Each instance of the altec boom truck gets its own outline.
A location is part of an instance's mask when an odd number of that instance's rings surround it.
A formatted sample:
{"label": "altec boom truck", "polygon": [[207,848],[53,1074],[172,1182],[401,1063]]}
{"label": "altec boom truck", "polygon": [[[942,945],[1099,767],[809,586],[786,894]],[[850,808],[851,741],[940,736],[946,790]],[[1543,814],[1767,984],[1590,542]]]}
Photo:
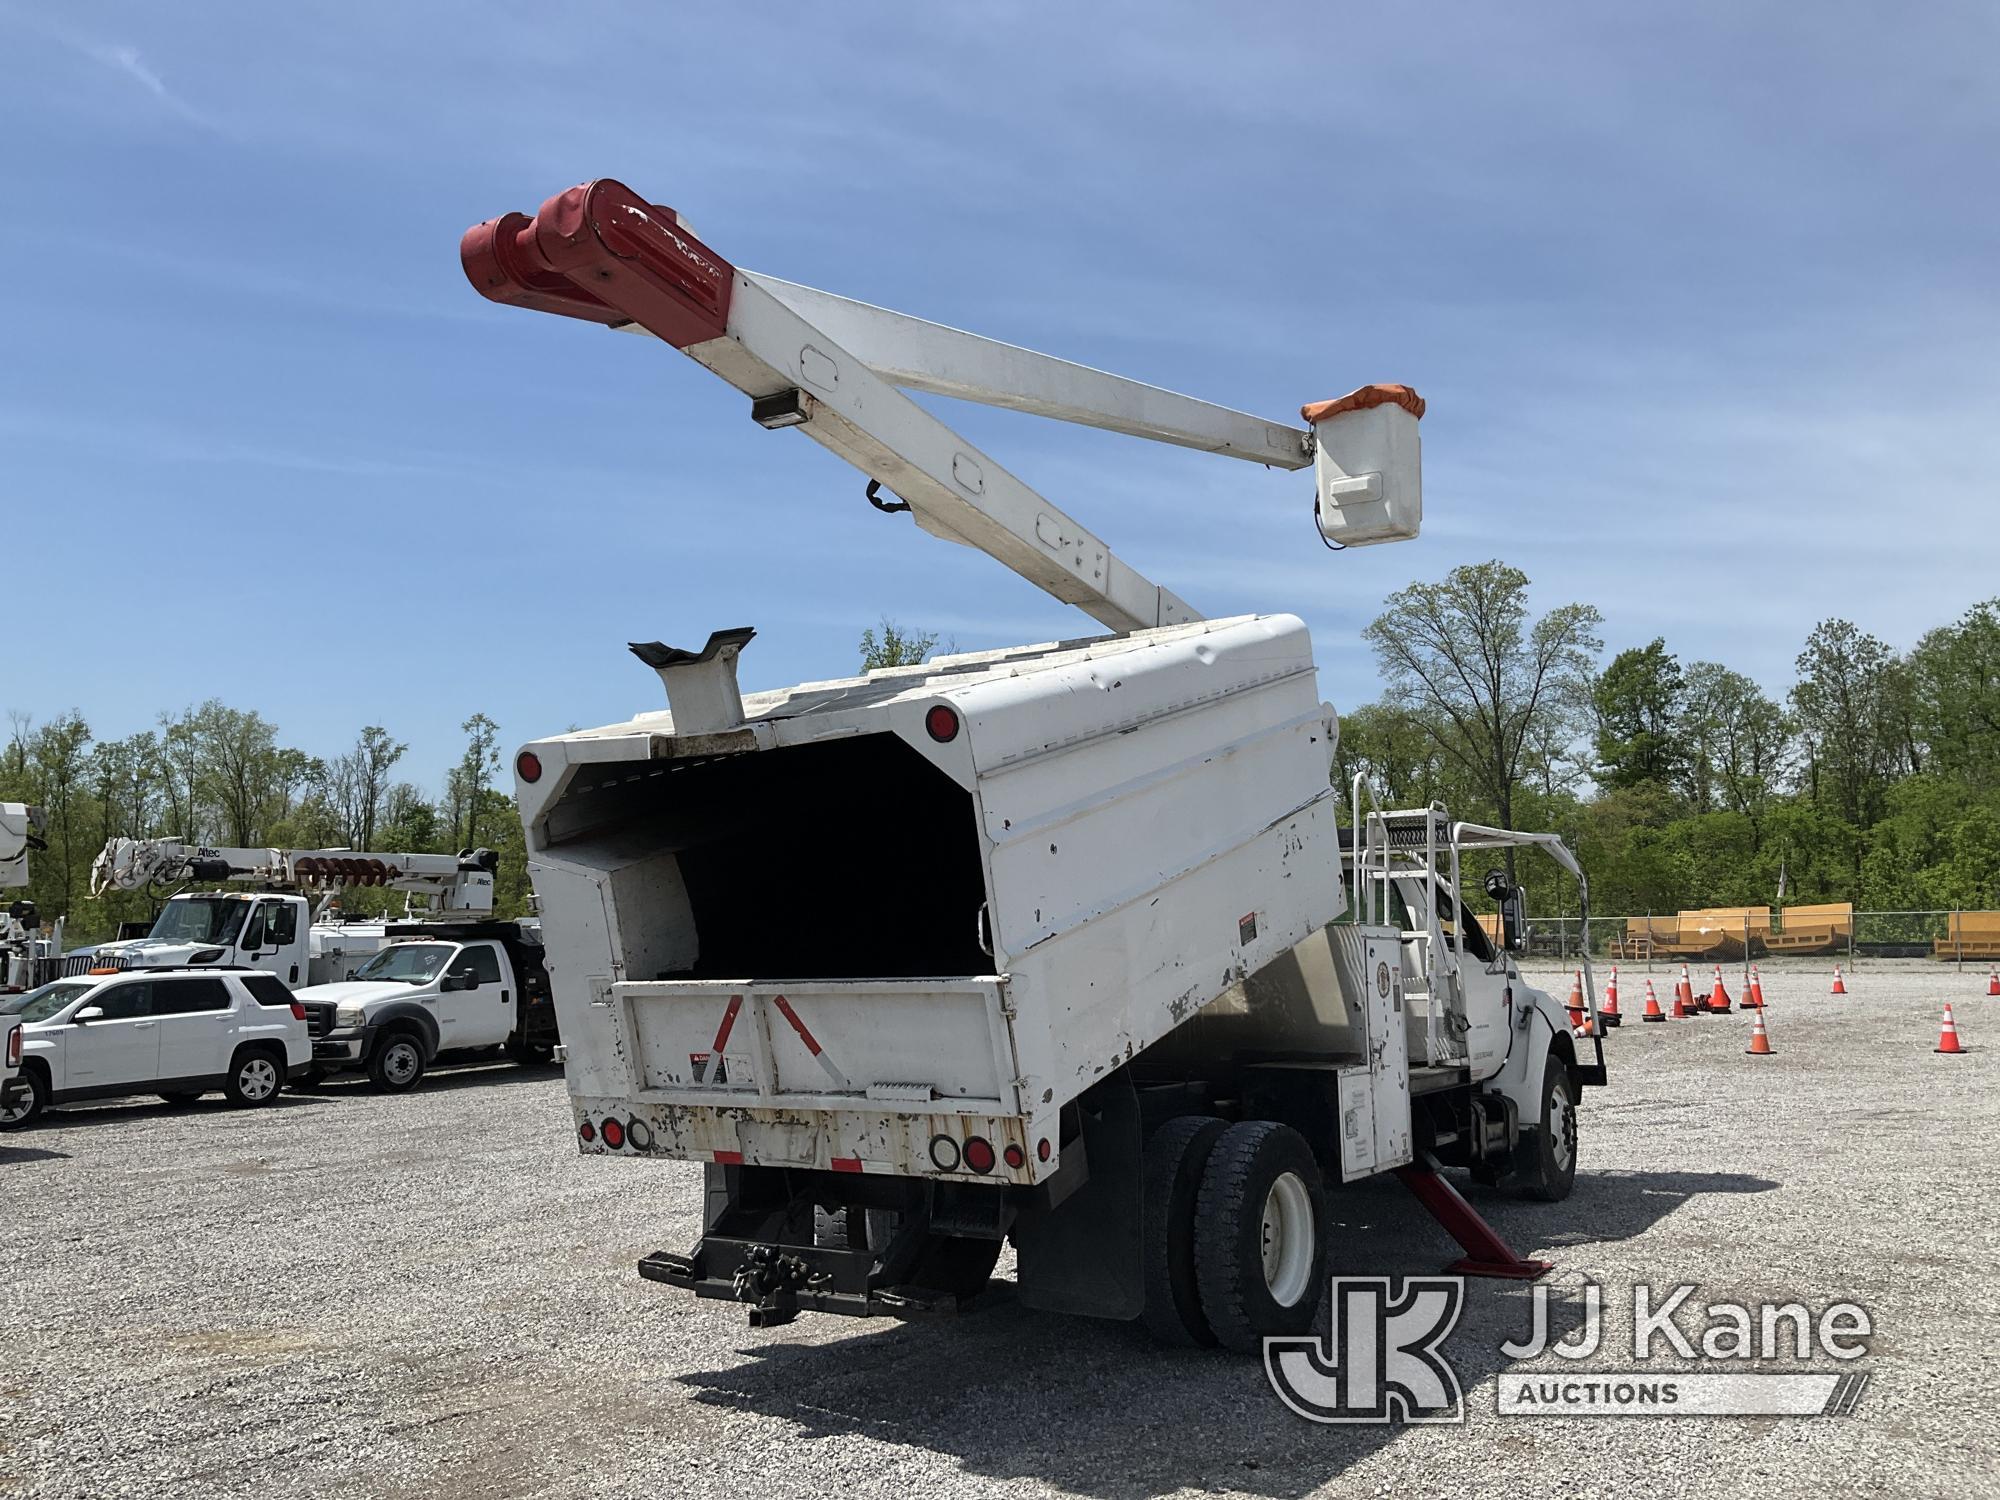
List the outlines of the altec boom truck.
{"label": "altec boom truck", "polygon": [[1324,1293],[1328,1191],[1396,1171],[1468,1249],[1467,1271],[1532,1276],[1435,1171],[1440,1162],[1556,1200],[1574,1175],[1580,1086],[1605,1080],[1601,1044],[1580,1043],[1562,1004],[1523,982],[1513,961],[1520,897],[1498,869],[1486,878],[1510,939],[1496,948],[1461,898],[1461,858],[1543,848],[1583,880],[1558,840],[1454,823],[1441,808],[1383,812],[1329,784],[1338,723],[1319,697],[1307,629],[1288,614],[1208,621],[903,393],[950,395],[1292,470],[1314,468],[1318,529],[1335,547],[1400,540],[1419,528],[1418,398],[1403,386],[1372,386],[1304,410],[1307,427],[1274,422],[731,266],[667,209],[602,180],[469,230],[461,261],[487,298],[659,337],[743,392],[759,426],[797,429],[864,473],[870,502],[988,554],[1114,632],[743,695],[735,668],[752,630],[716,631],[699,650],[632,646],[663,681],[669,709],[528,743],[516,757],[517,786],[583,1150],[705,1164],[706,1232],[692,1251],[660,1250],[639,1265],[649,1279],[750,1305],[753,1323],[782,1323],[803,1310],[902,1315],[949,1310],[984,1285],[1004,1239],[1016,1244],[1020,1300],[1040,1308],[1145,1321],[1165,1339],[1242,1347],[1308,1327]]}
{"label": "altec boom truck", "polygon": [[292,988],[346,978],[346,955],[337,945],[314,947],[314,913],[304,892],[330,895],[347,887],[384,887],[429,899],[428,917],[477,921],[491,914],[497,855],[486,849],[455,854],[210,847],[176,839],[113,838],[92,864],[91,891],[154,889],[187,881],[199,889],[176,891],[165,900],[149,936],[100,945],[93,957],[98,964],[121,967],[242,966],[271,972]]}

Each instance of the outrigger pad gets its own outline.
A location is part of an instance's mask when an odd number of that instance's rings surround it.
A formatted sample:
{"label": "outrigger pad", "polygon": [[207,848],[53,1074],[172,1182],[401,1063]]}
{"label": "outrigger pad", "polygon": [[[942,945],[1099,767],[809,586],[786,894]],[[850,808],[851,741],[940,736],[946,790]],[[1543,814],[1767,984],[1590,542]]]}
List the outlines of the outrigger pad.
{"label": "outrigger pad", "polygon": [[1418,1162],[1395,1169],[1395,1174],[1468,1254],[1444,1268],[1445,1274],[1534,1281],[1554,1268],[1554,1263],[1517,1256],[1447,1179],[1441,1175],[1434,1160],[1426,1156]]}

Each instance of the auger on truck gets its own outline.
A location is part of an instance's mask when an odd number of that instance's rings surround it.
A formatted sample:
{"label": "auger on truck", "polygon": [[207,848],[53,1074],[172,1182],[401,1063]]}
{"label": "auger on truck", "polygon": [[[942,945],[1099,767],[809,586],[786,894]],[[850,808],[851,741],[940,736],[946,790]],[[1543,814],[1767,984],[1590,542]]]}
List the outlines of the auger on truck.
{"label": "auger on truck", "polygon": [[[717,630],[699,650],[633,645],[664,682],[668,710],[526,744],[514,766],[582,1150],[705,1164],[705,1233],[692,1251],[649,1254],[640,1274],[699,1295],[748,1303],[753,1324],[781,1324],[805,1310],[907,1316],[952,1310],[986,1283],[1005,1239],[1017,1247],[1020,1300],[1038,1308],[1146,1322],[1165,1339],[1239,1347],[1308,1328],[1324,1292],[1328,1190],[1392,1170],[1467,1248],[1466,1271],[1531,1276],[1436,1171],[1444,1163],[1557,1200],[1571,1187],[1581,1086],[1605,1081],[1602,1048],[1583,1058],[1562,1005],[1528,984],[1462,905],[1460,859],[1529,843],[1581,874],[1557,841],[1458,824],[1439,808],[1357,814],[1345,831],[1330,777],[1338,720],[1319,698],[1308,631],[1288,614],[1206,620],[903,393],[945,394],[1292,470],[1314,468],[1318,531],[1337,548],[1412,537],[1420,526],[1419,399],[1404,386],[1368,386],[1282,424],[731,266],[668,210],[603,179],[468,231],[460,255],[472,285],[493,300],[658,336],[742,391],[759,426],[798,429],[863,472],[869,501],[989,555],[1115,632],[743,695],[736,668],[752,629]],[[1489,887],[1519,927],[1519,901],[1502,874]]]}

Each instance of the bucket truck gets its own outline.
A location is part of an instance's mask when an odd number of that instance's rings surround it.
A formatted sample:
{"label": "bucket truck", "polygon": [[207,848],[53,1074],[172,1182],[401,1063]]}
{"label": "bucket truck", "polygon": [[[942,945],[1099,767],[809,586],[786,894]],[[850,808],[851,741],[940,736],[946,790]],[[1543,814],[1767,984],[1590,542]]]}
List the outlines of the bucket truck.
{"label": "bucket truck", "polygon": [[[91,892],[153,888],[179,881],[240,884],[248,891],[175,892],[165,901],[149,937],[98,947],[92,965],[114,968],[232,966],[265,970],[295,989],[313,1042],[311,1081],[346,1068],[364,1069],[378,1090],[411,1089],[439,1056],[497,1050],[525,1064],[551,1057],[559,1034],[534,924],[491,919],[497,853],[477,848],[454,855],[194,846],[179,840],[110,840],[93,865]],[[350,922],[333,919],[331,895],[349,887],[389,888],[428,899],[428,907],[400,921]],[[326,894],[316,921],[303,891]]]}
{"label": "bucket truck", "polygon": [[[15,993],[42,983],[43,972],[61,952],[62,922],[60,918],[46,933],[35,902],[27,897],[7,895],[7,905],[0,913],[0,994]],[[46,815],[41,807],[15,802],[0,802],[0,894],[24,890],[29,884],[28,854],[45,850]]]}
{"label": "bucket truck", "polygon": [[[1356,789],[1348,827],[1330,775],[1339,724],[1319,695],[1307,627],[1289,613],[1207,619],[904,393],[945,395],[1315,475],[1315,538],[1336,549],[1413,537],[1421,524],[1417,394],[1376,384],[1277,422],[735,267],[666,208],[603,179],[468,230],[460,260],[489,300],[657,337],[741,392],[758,427],[799,432],[861,471],[870,503],[990,556],[1112,632],[745,694],[736,677],[753,629],[715,630],[698,649],[633,644],[668,700],[619,723],[532,740],[515,757],[516,786],[565,1046],[574,1131],[584,1153],[703,1163],[707,1189],[703,1238],[644,1257],[642,1277],[748,1307],[753,1324],[782,1324],[804,1311],[905,1316],[950,1311],[980,1290],[1010,1239],[1025,1305],[1144,1322],[1164,1340],[1243,1348],[1308,1329],[1324,1298],[1331,1191],[1391,1171],[1461,1240],[1463,1273],[1533,1277],[1437,1170],[1450,1164],[1552,1201],[1570,1191],[1582,1086],[1605,1082],[1603,1057],[1468,911],[1460,864],[1524,844],[1583,874],[1556,839],[1468,825],[1439,808],[1379,811]],[[1519,898],[1497,871],[1486,892],[1516,914]]]}

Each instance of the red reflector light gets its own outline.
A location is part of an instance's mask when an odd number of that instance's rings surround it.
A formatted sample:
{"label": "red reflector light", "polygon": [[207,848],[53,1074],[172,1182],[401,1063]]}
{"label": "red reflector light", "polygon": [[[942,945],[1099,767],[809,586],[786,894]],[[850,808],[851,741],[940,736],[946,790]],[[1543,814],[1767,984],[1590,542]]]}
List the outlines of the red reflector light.
{"label": "red reflector light", "polygon": [[1007,1166],[1011,1169],[1018,1169],[1025,1165],[1025,1152],[1021,1146],[1010,1142],[1004,1148],[1003,1155]]}
{"label": "red reflector light", "polygon": [[604,1144],[613,1149],[618,1149],[623,1146],[625,1139],[624,1126],[615,1118],[607,1118],[600,1129]]}
{"label": "red reflector light", "polygon": [[927,732],[932,739],[940,743],[948,743],[955,739],[959,731],[960,721],[954,709],[947,705],[939,704],[930,708],[926,714],[925,725]]}
{"label": "red reflector light", "polygon": [[972,1137],[965,1142],[962,1152],[965,1167],[973,1172],[983,1174],[992,1171],[996,1160],[994,1149],[988,1141],[979,1137]]}
{"label": "red reflector light", "polygon": [[1050,1159],[1052,1153],[1051,1142],[1046,1138],[1041,1138],[1037,1145],[1037,1156],[1039,1161],[1046,1162]]}
{"label": "red reflector light", "polygon": [[517,757],[516,765],[517,773],[521,780],[528,783],[537,782],[542,774],[542,764],[538,756],[531,750],[523,750]]}
{"label": "red reflector light", "polygon": [[597,1134],[595,1126],[586,1118],[578,1127],[579,1138],[586,1143],[594,1142]]}

